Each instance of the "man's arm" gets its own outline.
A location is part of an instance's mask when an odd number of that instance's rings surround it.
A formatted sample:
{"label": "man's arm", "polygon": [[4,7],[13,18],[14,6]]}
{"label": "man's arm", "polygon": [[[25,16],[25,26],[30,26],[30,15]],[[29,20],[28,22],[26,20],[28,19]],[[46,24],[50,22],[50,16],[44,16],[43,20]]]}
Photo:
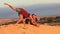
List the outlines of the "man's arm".
{"label": "man's arm", "polygon": [[16,8],[7,3],[3,3],[6,5],[10,7],[11,9],[16,10]]}
{"label": "man's arm", "polygon": [[17,24],[22,21],[23,21],[23,16],[24,15],[20,14],[19,19],[16,24]]}

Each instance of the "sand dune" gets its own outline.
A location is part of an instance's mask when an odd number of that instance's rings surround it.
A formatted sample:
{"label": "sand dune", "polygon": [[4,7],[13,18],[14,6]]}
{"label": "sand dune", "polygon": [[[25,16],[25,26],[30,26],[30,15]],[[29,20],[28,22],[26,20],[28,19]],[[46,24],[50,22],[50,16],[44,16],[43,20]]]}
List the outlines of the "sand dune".
{"label": "sand dune", "polygon": [[60,34],[60,27],[56,26],[52,26],[44,25],[40,25],[40,27],[39,28],[32,25],[30,25],[26,24],[25,29],[23,25],[24,24],[9,24],[11,25],[6,25],[0,26],[0,34]]}
{"label": "sand dune", "polygon": [[0,24],[7,24],[15,21],[17,20],[9,19],[0,19]]}

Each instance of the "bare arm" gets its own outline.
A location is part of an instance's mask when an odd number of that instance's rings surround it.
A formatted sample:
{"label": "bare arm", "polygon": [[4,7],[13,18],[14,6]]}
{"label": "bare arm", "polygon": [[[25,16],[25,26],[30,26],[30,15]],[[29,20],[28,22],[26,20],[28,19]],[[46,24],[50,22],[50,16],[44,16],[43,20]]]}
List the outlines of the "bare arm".
{"label": "bare arm", "polygon": [[19,19],[16,24],[17,24],[22,21],[23,21],[23,16],[24,15],[20,14]]}
{"label": "bare arm", "polygon": [[16,10],[16,8],[7,3],[3,3],[6,5],[10,7],[11,9]]}

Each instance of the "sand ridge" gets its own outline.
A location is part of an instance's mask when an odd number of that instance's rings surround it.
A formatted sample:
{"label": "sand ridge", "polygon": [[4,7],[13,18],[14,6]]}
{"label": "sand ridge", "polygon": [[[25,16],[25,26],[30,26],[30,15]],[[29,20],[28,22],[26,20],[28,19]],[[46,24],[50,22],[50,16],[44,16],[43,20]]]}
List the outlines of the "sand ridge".
{"label": "sand ridge", "polygon": [[24,30],[24,25],[22,24],[12,24],[8,25],[0,26],[0,34],[60,34],[60,27],[54,26],[44,25],[40,25],[40,27],[39,28],[35,26],[26,24],[25,28]]}

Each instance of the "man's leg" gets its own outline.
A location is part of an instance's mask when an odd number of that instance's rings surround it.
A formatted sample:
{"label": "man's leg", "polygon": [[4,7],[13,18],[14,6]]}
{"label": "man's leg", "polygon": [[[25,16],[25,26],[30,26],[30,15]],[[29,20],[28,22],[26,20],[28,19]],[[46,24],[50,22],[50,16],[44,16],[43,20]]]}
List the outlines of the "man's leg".
{"label": "man's leg", "polygon": [[30,24],[30,22],[28,18],[25,18],[23,21],[24,26],[25,28],[26,24]]}
{"label": "man's leg", "polygon": [[25,19],[23,19],[23,22],[25,28]]}
{"label": "man's leg", "polygon": [[19,19],[16,23],[17,24],[19,24],[22,20],[23,19]]}

